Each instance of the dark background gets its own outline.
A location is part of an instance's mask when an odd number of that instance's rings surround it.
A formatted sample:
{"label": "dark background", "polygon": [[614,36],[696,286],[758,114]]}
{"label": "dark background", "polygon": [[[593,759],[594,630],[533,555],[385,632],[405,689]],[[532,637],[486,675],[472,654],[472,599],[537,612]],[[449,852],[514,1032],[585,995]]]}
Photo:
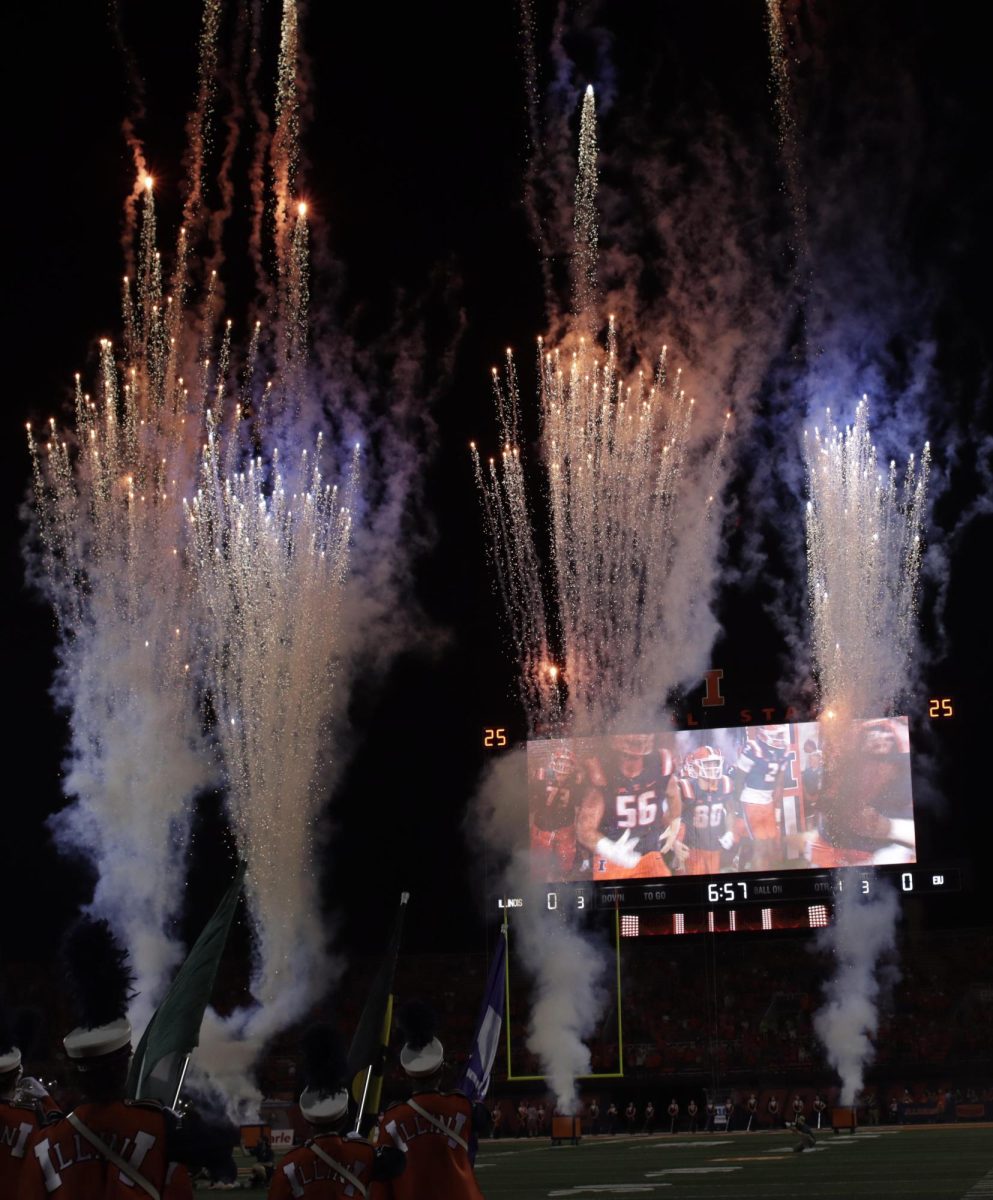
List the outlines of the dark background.
{"label": "dark background", "polygon": [[[376,337],[399,288],[421,309],[439,345],[465,315],[453,373],[431,411],[437,431],[423,464],[424,521],[433,541],[415,560],[415,599],[434,648],[401,653],[385,681],[356,689],[351,708],[354,756],[333,800],[324,891],[345,951],[380,942],[401,886],[413,892],[406,937],[408,949],[480,947],[485,864],[463,835],[463,823],[483,765],[482,728],[493,724],[524,732],[498,606],[487,571],[466,443],[495,441],[488,375],[506,345],[528,347],[547,324],[537,251],[530,238],[522,200],[527,153],[520,21],[514,4],[313,5],[302,26],[312,73],[314,118],[305,127],[306,191],[316,211],[315,236],[338,264],[323,285],[339,318]],[[7,98],[7,390],[3,508],[8,581],[7,754],[13,769],[4,809],[5,891],[15,899],[0,940],[6,958],[47,959],[59,930],[89,894],[86,868],[59,859],[47,838],[44,819],[60,805],[59,775],[66,730],[48,698],[54,631],[49,612],[24,588],[18,513],[29,475],[22,423],[62,412],[74,371],[94,368],[96,338],[117,328],[121,209],[133,172],[119,129],[132,101],[113,17],[101,3],[23,7],[4,18],[12,85]],[[873,86],[914,78],[927,167],[900,246],[912,278],[936,297],[921,337],[937,345],[933,385],[923,399],[939,473],[929,536],[948,561],[926,581],[922,621],[928,662],[917,714],[933,801],[921,819],[922,861],[972,863],[976,891],[934,903],[936,921],[989,923],[984,881],[991,849],[986,706],[990,653],[985,617],[989,547],[989,265],[988,72],[976,36],[963,27],[962,10],[922,3],[863,5],[852,2],[814,5],[825,30],[822,104],[857,71],[867,71],[865,118],[871,127]],[[577,34],[565,40],[582,73],[618,95],[601,118],[601,156],[640,119],[662,131],[677,105],[707,105],[725,112],[736,136],[774,139],[763,3],[672,3],[578,6]],[[732,480],[726,579],[716,603],[726,631],[712,657],[725,670],[729,709],[779,703],[787,649],[770,607],[774,579],[784,579],[802,616],[802,565],[763,527],[764,571],[743,576],[737,560],[755,479],[780,450],[762,421]],[[147,89],[148,118],[140,125],[161,199],[161,227],[171,235],[186,110],[194,81],[197,4],[120,5],[120,24]],[[203,801],[186,914],[192,929],[223,885],[212,864],[224,839],[216,796]],[[852,107],[822,120],[821,163],[858,132]],[[555,15],[550,5],[534,9],[542,84],[549,80],[547,49]],[[951,696],[956,717],[924,730],[927,695]],[[783,220],[781,197],[769,193],[770,220]],[[590,28],[611,33],[607,59]]]}

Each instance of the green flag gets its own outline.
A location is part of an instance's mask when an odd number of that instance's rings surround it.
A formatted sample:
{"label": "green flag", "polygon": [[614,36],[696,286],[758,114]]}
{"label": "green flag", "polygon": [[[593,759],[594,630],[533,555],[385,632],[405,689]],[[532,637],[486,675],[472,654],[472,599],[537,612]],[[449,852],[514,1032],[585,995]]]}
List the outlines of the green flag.
{"label": "green flag", "polygon": [[406,905],[410,894],[405,892],[402,896],[391,940],[373,982],[349,1049],[347,1063],[353,1098],[364,1112],[377,1112],[382,1083],[384,1052],[388,1043],[392,1014],[392,992]]}
{"label": "green flag", "polygon": [[127,1097],[134,1099],[155,1099],[171,1107],[178,1097],[189,1056],[198,1044],[203,1015],[211,996],[218,968],[244,881],[246,865],[240,864],[232,883],[178,971],[137,1046],[131,1065],[127,1086]]}

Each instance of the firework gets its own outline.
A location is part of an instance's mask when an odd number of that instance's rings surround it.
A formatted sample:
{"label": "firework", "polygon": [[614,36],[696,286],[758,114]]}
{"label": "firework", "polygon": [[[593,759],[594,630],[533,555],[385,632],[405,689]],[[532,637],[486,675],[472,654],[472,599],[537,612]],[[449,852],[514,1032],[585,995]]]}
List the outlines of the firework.
{"label": "firework", "polygon": [[857,406],[854,423],[842,432],[828,419],[828,428],[805,439],[809,498],[806,509],[809,592],[813,633],[813,655],[823,709],[844,718],[869,717],[892,712],[906,694],[917,629],[917,598],[922,546],[922,526],[930,459],[927,443],[918,463],[911,454],[901,481],[894,461],[884,474],[879,468],[870,433],[868,398]]}
{"label": "firework", "polygon": [[312,837],[324,797],[320,784],[329,736],[341,597],[346,579],[357,452],[342,495],[321,473],[321,442],[284,468],[275,454],[269,464],[255,457],[243,471],[223,475],[230,454],[211,419],[203,456],[201,485],[188,508],[194,567],[204,620],[205,674],[228,784],[228,804],[239,849],[249,865],[247,881],[250,908],[257,933],[256,968],[252,989],[275,1029],[293,1018],[322,985],[324,946],[312,933],[318,904]]}
{"label": "firework", "polygon": [[[124,339],[119,361],[109,340],[102,341],[96,393],[87,395],[77,377],[74,430],[62,434],[53,421],[41,445],[27,431],[34,464],[35,506],[44,569],[40,582],[56,614],[60,638],[56,695],[70,714],[70,751],[64,787],[75,802],[55,819],[57,839],[67,848],[88,853],[99,872],[93,910],[110,918],[128,945],[139,981],[134,1019],[147,1019],[180,952],[169,930],[181,902],[192,801],[214,778],[214,762],[203,734],[197,697],[196,626],[185,560],[182,497],[194,484],[204,377],[192,362],[202,333],[198,322],[184,325],[173,297],[163,296],[161,261],[155,246],[152,182],[146,179],[138,278],[124,282]],[[187,385],[184,362],[199,384]]]}
{"label": "firework", "polygon": [[522,403],[514,360],[509,350],[503,377],[494,369],[493,382],[503,453],[484,468],[475,444],[471,447],[498,587],[507,614],[519,666],[522,698],[533,730],[567,723],[577,730],[596,730],[621,720],[651,720],[665,704],[670,690],[702,669],[716,629],[708,610],[716,553],[715,498],[721,484],[727,424],[708,438],[693,431],[694,402],[682,387],[680,370],[671,375],[664,347],[654,372],[623,379],[613,318],[609,321],[605,348],[594,341],[597,248],[595,107],[591,88],[583,102],[575,208],[574,303],[579,334],[559,348],[540,344],[537,364],[540,454],[548,512],[551,572],[544,574],[540,549],[545,536],[529,501],[522,455]]}
{"label": "firework", "polygon": [[[681,387],[679,373],[669,378],[665,351],[650,382],[642,373],[626,384],[619,374],[615,330],[611,321],[605,354],[582,341],[564,364],[561,351],[542,352],[540,366],[541,453],[546,476],[554,581],[552,602],[546,610],[532,514],[527,502],[517,423],[521,400],[511,356],[503,379],[494,378],[505,445],[499,467],[492,460],[485,474],[476,452],[476,464],[497,575],[519,655],[526,707],[536,727],[561,720],[565,684],[572,722],[585,730],[604,726],[640,702],[664,703],[668,687],[680,680],[680,647],[671,641],[687,613],[670,614],[670,607],[702,593],[707,569],[698,547],[707,546],[724,435],[699,463],[690,452],[693,402]],[[707,490],[700,509],[688,513],[681,501],[697,497],[699,479],[688,479],[691,466],[702,467]]]}
{"label": "firework", "polygon": [[[321,799],[318,783],[331,703],[338,606],[347,566],[355,461],[340,492],[322,476],[320,439],[310,452],[277,453],[312,439],[300,426],[309,393],[309,258],[306,204],[294,197],[299,156],[297,12],[293,0],[283,3],[275,122],[271,134],[257,138],[248,179],[255,205],[249,250],[257,265],[263,262],[263,235],[271,239],[274,273],[259,285],[268,320],[255,322],[243,347],[222,312],[221,246],[232,193],[231,169],[237,132],[230,123],[218,181],[222,209],[206,212],[204,198],[218,59],[219,4],[205,0],[197,100],[188,120],[184,217],[168,274],[158,245],[153,180],[144,174],[126,208],[130,273],[124,281],[121,343],[101,342],[99,381],[92,397],[77,379],[74,429],[64,435],[53,425],[43,443],[27,431],[34,465],[36,527],[42,554],[39,580],[55,611],[60,632],[57,695],[70,713],[71,747],[65,791],[76,799],[55,821],[60,842],[91,857],[99,876],[92,907],[118,928],[134,960],[140,990],[132,1020],[145,1023],[181,951],[171,932],[182,900],[191,817],[196,796],[224,777],[237,849],[248,860],[250,905],[258,935],[255,991],[272,1029],[294,1004],[285,968],[306,912],[313,922],[317,901],[310,839]],[[307,988],[320,978],[323,947],[317,944],[301,977]],[[254,66],[249,79],[251,110],[261,114]],[[192,245],[206,248],[206,264],[198,264]]]}

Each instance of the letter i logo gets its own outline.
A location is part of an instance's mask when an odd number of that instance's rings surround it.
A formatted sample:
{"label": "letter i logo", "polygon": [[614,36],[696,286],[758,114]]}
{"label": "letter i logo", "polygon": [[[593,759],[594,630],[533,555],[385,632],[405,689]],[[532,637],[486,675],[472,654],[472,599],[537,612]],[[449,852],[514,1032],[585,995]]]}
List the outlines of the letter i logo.
{"label": "letter i logo", "polygon": [[721,684],[724,674],[723,669],[712,669],[704,672],[705,692],[702,702],[702,707],[723,707],[726,702],[721,690]]}

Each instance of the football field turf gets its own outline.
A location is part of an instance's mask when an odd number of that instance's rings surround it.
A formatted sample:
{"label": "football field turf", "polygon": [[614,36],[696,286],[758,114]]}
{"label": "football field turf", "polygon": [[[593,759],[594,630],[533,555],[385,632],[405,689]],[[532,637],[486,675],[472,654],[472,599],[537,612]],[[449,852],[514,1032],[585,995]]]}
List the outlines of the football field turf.
{"label": "football field turf", "polygon": [[478,1178],[487,1200],[536,1200],[548,1197],[645,1196],[698,1198],[705,1200],[773,1200],[777,1197],[856,1200],[890,1197],[905,1200],[959,1200],[993,1196],[993,1127],[866,1128],[854,1134],[819,1133],[815,1148],[795,1154],[796,1137],[789,1132],[731,1135],[713,1134],[585,1139],[577,1146],[510,1140],[484,1143],[477,1159]]}
{"label": "football field turf", "polygon": [[[653,1196],[661,1200],[781,1200],[795,1196],[812,1200],[965,1200],[993,1200],[993,1129],[990,1125],[864,1128],[854,1135],[819,1132],[815,1148],[794,1154],[795,1137],[789,1133],[667,1135],[586,1138],[578,1145],[552,1146],[548,1140],[509,1139],[483,1142],[477,1160],[477,1176],[486,1200],[544,1200],[554,1198]],[[263,1200],[264,1188],[235,1192],[247,1200]]]}

